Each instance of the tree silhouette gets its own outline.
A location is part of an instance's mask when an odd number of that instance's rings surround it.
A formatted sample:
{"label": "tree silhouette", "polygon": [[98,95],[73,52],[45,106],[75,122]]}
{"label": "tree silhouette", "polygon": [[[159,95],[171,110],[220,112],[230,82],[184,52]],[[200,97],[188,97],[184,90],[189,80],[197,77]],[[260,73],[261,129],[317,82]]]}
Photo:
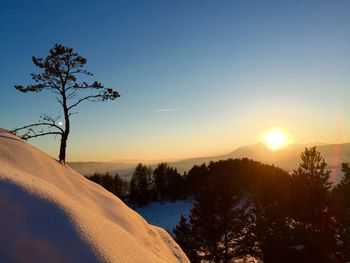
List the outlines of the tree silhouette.
{"label": "tree silhouette", "polygon": [[167,199],[173,202],[180,198],[184,196],[184,177],[178,173],[177,169],[173,167],[169,167],[167,163],[161,163],[153,170],[153,175],[155,191],[155,195],[156,199],[162,202]]}
{"label": "tree silhouette", "polygon": [[165,163],[161,163],[154,169],[153,173],[155,186],[156,196],[157,194],[157,199],[163,202],[166,196],[167,187],[169,179],[169,166]]}
{"label": "tree silhouette", "polygon": [[140,163],[135,169],[130,182],[130,190],[129,199],[132,204],[136,204],[139,207],[146,205],[151,201],[153,188],[152,171],[151,167],[148,167]]}
{"label": "tree silhouette", "polygon": [[294,182],[292,187],[293,205],[293,222],[295,241],[304,247],[297,262],[331,262],[331,258],[334,251],[335,238],[333,218],[331,212],[330,191],[331,183],[329,182],[330,170],[327,170],[327,164],[315,147],[305,148],[305,150],[301,155],[301,162],[298,169],[293,172],[292,177]]}
{"label": "tree silhouette", "polygon": [[105,174],[94,173],[94,174],[90,176],[86,176],[86,178],[100,185],[104,188],[118,197],[123,200],[125,199],[128,191],[129,185],[127,181],[122,179],[116,172],[114,176],[112,176],[108,173],[110,172],[106,172]]}
{"label": "tree silhouette", "polygon": [[192,263],[200,262],[199,256],[197,255],[196,246],[196,242],[195,238],[192,233],[192,227],[188,222],[186,218],[182,215],[181,216],[178,225],[177,225],[173,228],[174,238],[176,242],[177,242],[188,257]]}
{"label": "tree silhouette", "polygon": [[350,192],[350,168],[349,163],[342,163],[342,172],[344,173],[340,182],[333,190],[333,196],[335,204],[335,215],[337,222],[337,230],[339,238],[338,247],[338,251],[337,255],[340,262],[350,262],[350,198],[349,200]]}
{"label": "tree silhouette", "polygon": [[57,135],[61,136],[59,156],[59,161],[64,163],[66,158],[66,152],[67,142],[70,131],[70,116],[74,114],[73,110],[84,101],[102,101],[113,100],[121,96],[118,92],[110,88],[106,88],[99,82],[95,81],[90,84],[84,81],[78,81],[78,76],[80,79],[89,76],[93,76],[92,73],[84,69],[87,59],[76,53],[71,48],[56,44],[49,52],[46,58],[32,57],[34,65],[39,68],[42,72],[38,74],[32,72],[31,76],[35,83],[27,86],[17,85],[14,87],[21,92],[39,92],[43,90],[49,90],[55,94],[57,102],[61,105],[64,117],[64,123],[58,122],[59,117],[53,117],[49,115],[42,115],[37,123],[24,126],[13,130],[13,132],[25,131],[21,138],[28,139],[48,135]]}

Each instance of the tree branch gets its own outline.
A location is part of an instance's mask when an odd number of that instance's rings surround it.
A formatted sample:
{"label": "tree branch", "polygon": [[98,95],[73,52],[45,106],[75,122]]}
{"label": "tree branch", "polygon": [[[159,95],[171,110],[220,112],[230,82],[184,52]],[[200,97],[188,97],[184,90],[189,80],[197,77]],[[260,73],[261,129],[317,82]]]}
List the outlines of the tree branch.
{"label": "tree branch", "polygon": [[[77,92],[73,91],[69,93],[68,93],[66,97],[68,98],[66,99],[72,99],[76,97],[76,93]],[[67,89],[66,90],[67,92]]]}
{"label": "tree branch", "polygon": [[74,114],[78,114],[78,112],[74,112],[67,114],[70,116]]}
{"label": "tree branch", "polygon": [[63,130],[63,129],[57,125],[52,123],[48,123],[42,122],[41,123],[37,123],[28,125],[15,129],[12,130],[12,132],[18,132],[18,131],[34,127],[43,126],[47,126],[56,128],[60,130],[61,131],[60,134],[65,132]]}
{"label": "tree branch", "polygon": [[81,103],[82,102],[86,100],[93,101],[93,99],[103,98],[102,97],[102,95],[100,94],[96,94],[98,95],[91,95],[80,99],[75,103],[68,107],[68,111],[69,110],[75,107]]}
{"label": "tree branch", "polygon": [[56,99],[59,103],[62,107],[63,105],[63,104],[61,100],[57,97],[56,98]]}
{"label": "tree branch", "polygon": [[59,132],[51,132],[39,133],[38,134],[34,133],[33,135],[28,135],[30,131],[28,133],[21,137],[25,140],[28,140],[29,139],[38,137],[48,135],[63,135]]}

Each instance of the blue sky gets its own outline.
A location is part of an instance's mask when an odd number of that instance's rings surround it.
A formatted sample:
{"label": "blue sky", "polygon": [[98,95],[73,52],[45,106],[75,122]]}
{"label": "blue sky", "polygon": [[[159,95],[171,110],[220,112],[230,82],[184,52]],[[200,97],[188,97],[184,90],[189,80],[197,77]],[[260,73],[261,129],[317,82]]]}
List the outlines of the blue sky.
{"label": "blue sky", "polygon": [[[87,68],[95,74],[94,79],[118,90],[122,97],[113,103],[87,103],[81,106],[72,120],[72,130],[68,152],[68,160],[159,159],[173,159],[224,153],[245,144],[252,144],[260,140],[264,131],[272,127],[280,127],[287,132],[293,142],[305,143],[319,141],[331,143],[350,141],[349,103],[350,53],[350,1],[344,1],[145,1],[58,1],[54,0],[32,1],[14,1],[0,0],[1,63],[0,78],[0,126],[9,129],[36,121],[42,113],[60,114],[59,108],[51,93],[21,94],[12,87],[16,84],[32,84],[29,74],[36,71],[31,61],[32,56],[44,56],[56,42],[72,47],[88,59]],[[32,140],[32,144],[56,157],[58,140],[51,137]]]}

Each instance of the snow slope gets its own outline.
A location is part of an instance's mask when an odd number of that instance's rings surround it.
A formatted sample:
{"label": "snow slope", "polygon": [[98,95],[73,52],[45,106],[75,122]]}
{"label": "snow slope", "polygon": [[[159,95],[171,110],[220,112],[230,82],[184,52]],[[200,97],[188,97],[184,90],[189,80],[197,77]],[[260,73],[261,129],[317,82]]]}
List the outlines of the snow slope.
{"label": "snow slope", "polygon": [[55,160],[0,128],[0,262],[153,262],[190,262],[180,248],[165,230],[148,224],[141,216],[128,207],[119,199],[101,187],[85,178],[67,166],[63,166]]}
{"label": "snow slope", "polygon": [[190,212],[194,205],[194,201],[191,199],[187,200],[178,200],[175,202],[170,202],[168,201],[163,203],[157,202],[152,202],[145,206],[140,208],[136,208],[136,211],[141,215],[149,222],[154,225],[161,227],[167,230],[171,234],[173,234],[173,229],[178,223],[182,214],[188,220]]}

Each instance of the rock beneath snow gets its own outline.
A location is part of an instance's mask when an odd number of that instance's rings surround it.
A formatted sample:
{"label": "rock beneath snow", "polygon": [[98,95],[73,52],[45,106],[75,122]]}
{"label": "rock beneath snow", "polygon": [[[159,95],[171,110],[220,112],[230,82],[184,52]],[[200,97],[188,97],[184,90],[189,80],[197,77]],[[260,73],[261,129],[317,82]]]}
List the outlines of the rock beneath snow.
{"label": "rock beneath snow", "polygon": [[119,199],[98,185],[88,180],[67,166],[63,166],[55,160],[5,130],[0,128],[0,262],[153,262],[189,262],[185,254],[165,230],[148,224],[141,216],[128,207]]}

